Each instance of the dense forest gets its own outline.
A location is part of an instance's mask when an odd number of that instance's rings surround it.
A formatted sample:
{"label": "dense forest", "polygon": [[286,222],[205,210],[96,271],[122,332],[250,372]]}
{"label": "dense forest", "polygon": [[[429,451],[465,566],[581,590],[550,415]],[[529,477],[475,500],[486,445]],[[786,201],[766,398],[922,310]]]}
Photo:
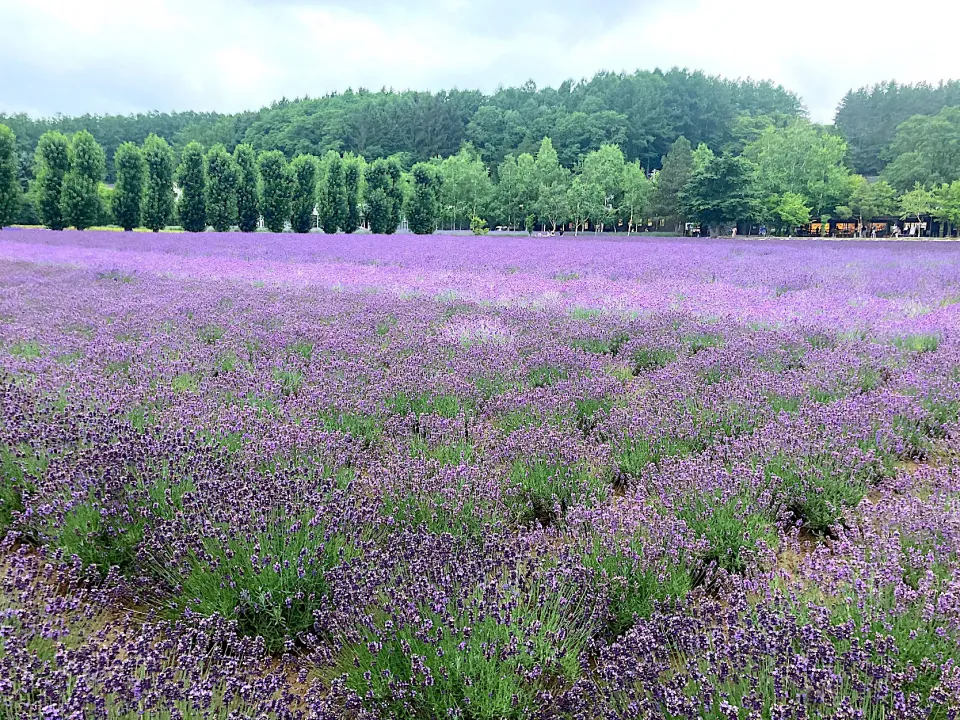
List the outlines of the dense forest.
{"label": "dense forest", "polygon": [[406,92],[350,90],[320,98],[284,99],[258,111],[229,115],[191,112],[44,118],[0,114],[0,122],[13,129],[26,174],[41,134],[54,129],[68,135],[87,129],[106,151],[108,183],[114,181],[113,154],[123,142],[141,143],[152,133],[166,140],[177,152],[194,140],[208,147],[220,142],[231,152],[237,144],[248,143],[258,151],[279,150],[290,159],[300,154],[321,156],[332,149],[373,159],[401,154],[408,157],[408,165],[434,157],[454,155],[466,141],[472,144],[492,169],[508,155],[535,151],[544,137],[550,136],[566,168],[603,144],[619,144],[627,157],[653,170],[678,136],[719,149],[736,140],[736,120],[741,116],[799,117],[804,113],[799,97],[769,82],[732,81],[677,69],[667,72],[642,70],[632,74],[599,73],[587,82],[565,82],[557,88],[539,88],[532,82],[516,88],[503,88],[488,96],[476,91]]}
{"label": "dense forest", "polygon": [[871,217],[935,217],[942,233],[960,226],[960,80],[937,85],[884,83],[848,93],[839,106],[833,126],[812,124],[799,97],[774,83],[725,79],[675,68],[622,74],[602,72],[587,80],[540,88],[531,82],[485,95],[477,91],[348,91],[319,98],[284,99],[258,111],[232,115],[194,112],[44,118],[0,114],[0,125],[12,130],[0,138],[0,163],[10,197],[0,220],[54,227],[111,224],[156,227],[175,221],[183,227],[255,229],[261,217],[266,227],[307,231],[311,226],[351,232],[359,226],[392,232],[403,217],[418,231],[500,225],[515,228],[590,228],[682,230],[684,221],[695,221],[714,230],[739,222],[789,234],[811,221],[848,220],[862,233]]}

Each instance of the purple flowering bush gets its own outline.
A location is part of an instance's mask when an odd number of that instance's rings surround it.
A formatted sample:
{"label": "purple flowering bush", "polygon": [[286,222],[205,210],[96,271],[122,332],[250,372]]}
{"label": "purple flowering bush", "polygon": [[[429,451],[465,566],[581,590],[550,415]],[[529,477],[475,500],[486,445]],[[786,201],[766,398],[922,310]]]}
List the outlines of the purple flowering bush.
{"label": "purple flowering bush", "polygon": [[924,244],[391,236],[67,233],[7,229],[0,242],[0,718],[603,718],[764,720],[782,718],[960,719],[960,246]]}

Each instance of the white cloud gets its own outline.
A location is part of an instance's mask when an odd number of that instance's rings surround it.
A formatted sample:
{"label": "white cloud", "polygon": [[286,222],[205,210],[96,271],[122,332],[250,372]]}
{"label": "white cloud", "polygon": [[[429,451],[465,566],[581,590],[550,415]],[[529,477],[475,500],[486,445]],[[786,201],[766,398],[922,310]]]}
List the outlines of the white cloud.
{"label": "white cloud", "polygon": [[532,79],[542,85],[588,76],[600,69],[627,70],[678,65],[727,76],[772,79],[801,94],[815,120],[828,121],[846,90],[887,79],[933,82],[960,75],[960,57],[947,41],[932,37],[928,18],[936,18],[936,27],[949,28],[960,25],[960,4],[931,0],[916,0],[907,8],[890,0],[809,0],[801,5],[755,0],[594,0],[531,0],[415,0],[400,5],[382,0],[357,3],[340,0],[163,0],[132,2],[128,0],[0,0],[0,62],[6,70],[0,78],[0,111],[26,111],[38,114],[183,109],[234,111],[259,107],[283,96],[317,95],[356,86],[430,89],[476,87],[486,91]]}

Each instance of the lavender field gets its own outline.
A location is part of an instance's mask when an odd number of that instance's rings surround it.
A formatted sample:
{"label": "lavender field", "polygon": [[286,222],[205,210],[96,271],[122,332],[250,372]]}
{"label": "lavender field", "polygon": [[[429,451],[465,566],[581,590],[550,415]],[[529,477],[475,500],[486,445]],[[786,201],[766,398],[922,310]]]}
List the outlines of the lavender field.
{"label": "lavender field", "polygon": [[6,230],[0,233],[0,677],[0,718],[402,718],[521,719],[957,719],[960,708],[960,245],[706,240],[101,233]]}

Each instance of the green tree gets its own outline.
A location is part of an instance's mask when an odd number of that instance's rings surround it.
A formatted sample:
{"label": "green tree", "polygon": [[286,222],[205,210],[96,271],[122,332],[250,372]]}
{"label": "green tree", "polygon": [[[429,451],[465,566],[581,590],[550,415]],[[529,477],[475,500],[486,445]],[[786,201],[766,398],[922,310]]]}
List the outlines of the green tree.
{"label": "green tree", "polygon": [[496,197],[498,213],[511,228],[517,228],[534,209],[539,193],[539,185],[534,157],[527,152],[516,157],[508,155],[497,169],[498,183],[496,187]]}
{"label": "green tree", "polygon": [[313,213],[317,205],[317,188],[318,162],[317,158],[311,155],[300,155],[291,162],[289,168],[293,187],[292,196],[290,222],[292,230],[296,233],[308,233],[313,224]]}
{"label": "green tree", "polygon": [[602,207],[604,200],[604,193],[601,186],[587,180],[582,173],[574,177],[567,190],[566,197],[566,204],[570,216],[574,224],[574,232],[577,236],[581,228],[585,227],[587,221],[594,218],[598,207]]}
{"label": "green tree", "polygon": [[146,180],[142,211],[144,226],[157,233],[169,223],[173,215],[174,203],[173,177],[174,173],[174,155],[166,140],[152,133],[144,141],[143,154],[146,171]]}
{"label": "green tree", "polygon": [[600,189],[599,198],[595,198],[593,203],[591,217],[598,226],[598,230],[602,231],[606,223],[615,221],[623,202],[624,188],[625,158],[619,146],[606,144],[587,154],[583,161],[581,172],[585,183],[594,188]]}
{"label": "green tree", "polygon": [[238,171],[237,198],[237,224],[241,232],[252,232],[256,230],[260,215],[259,188],[259,173],[257,163],[256,153],[252,146],[244,143],[236,146],[233,153],[233,159]]}
{"label": "green tree", "polygon": [[399,165],[393,160],[378,159],[366,168],[366,216],[372,232],[378,234],[390,234],[395,233],[399,225],[400,210],[397,202],[402,202],[402,192],[399,187],[400,175]]}
{"label": "green tree", "polygon": [[472,218],[485,215],[487,211],[493,195],[493,186],[487,169],[483,162],[473,149],[465,147],[457,154],[444,159],[439,167],[442,181],[441,185],[440,214],[441,222],[448,221],[451,228],[458,230],[472,223]]}
{"label": "green tree", "polygon": [[797,193],[788,192],[778,197],[774,212],[781,233],[787,233],[791,234],[799,227],[809,222],[812,210],[806,203],[805,198]]}
{"label": "green tree", "polygon": [[286,159],[282,152],[274,150],[262,153],[259,158],[259,168],[262,181],[262,201],[261,206],[265,225],[271,232],[280,233],[284,231],[286,222],[290,215],[292,189],[293,185]]}
{"label": "green tree", "polygon": [[627,224],[628,235],[634,229],[639,221],[648,217],[653,193],[653,184],[649,179],[639,162],[625,164],[623,179],[623,188],[624,194],[622,208]]}
{"label": "green tree", "polygon": [[0,229],[15,222],[20,212],[21,194],[21,189],[18,179],[18,161],[15,135],[10,128],[5,125],[0,124]]}
{"label": "green tree", "polygon": [[345,167],[344,171],[348,210],[346,224],[342,229],[344,233],[351,234],[359,228],[361,220],[360,196],[362,179],[362,167],[360,158],[352,158],[344,163]]}
{"label": "green tree", "polygon": [[545,136],[541,142],[535,158],[534,169],[537,193],[533,209],[543,224],[549,221],[553,229],[567,218],[568,211],[567,192],[570,181],[570,173],[560,164],[557,153],[550,138]]}
{"label": "green tree", "polygon": [[393,230],[389,231],[394,233],[400,224],[405,200],[402,167],[400,161],[395,157],[387,158],[387,170],[390,181],[388,188],[388,193],[390,201],[390,209],[391,215],[390,220]]}
{"label": "green tree", "polygon": [[920,115],[909,118],[898,127],[894,138],[886,154],[893,160],[883,171],[883,177],[897,190],[903,193],[918,183],[930,187],[937,186],[960,179],[960,107],[945,107],[937,115],[927,116]]}
{"label": "green tree", "polygon": [[103,211],[99,187],[104,177],[106,164],[104,150],[96,141],[91,133],[81,130],[73,136],[70,146],[70,169],[64,177],[61,201],[63,218],[65,223],[81,230],[96,224],[101,218]]}
{"label": "green tree", "polygon": [[206,159],[207,189],[207,210],[208,222],[216,232],[228,232],[238,221],[237,193],[239,178],[239,170],[232,157],[222,144],[216,144],[207,152]]}
{"label": "green tree", "polygon": [[41,222],[52,230],[62,230],[65,226],[61,201],[64,179],[70,168],[70,143],[65,135],[57,131],[49,131],[40,136],[35,154],[36,192],[37,209]]}
{"label": "green tree", "polygon": [[181,160],[177,173],[177,182],[181,190],[181,196],[177,205],[177,209],[180,220],[180,224],[187,232],[203,232],[207,226],[207,204],[205,159],[203,146],[196,142],[189,142],[182,152]]}
{"label": "green tree", "polygon": [[938,188],[935,194],[936,216],[937,220],[950,226],[955,230],[960,227],[960,180],[956,180],[949,185],[945,184]]}
{"label": "green tree", "polygon": [[324,172],[321,187],[319,209],[321,226],[326,233],[335,233],[346,226],[349,221],[349,208],[343,161],[339,153],[332,151],[324,157]]}
{"label": "green tree", "polygon": [[112,201],[110,206],[116,223],[129,233],[141,223],[141,206],[144,195],[145,165],[141,149],[131,142],[126,142],[119,146],[114,156],[114,168],[116,180]]}
{"label": "green tree", "polygon": [[933,193],[929,191],[919,183],[916,183],[913,189],[903,194],[899,200],[900,217],[905,220],[910,217],[922,218],[924,216],[932,215],[935,209],[935,198]]}
{"label": "green tree", "polygon": [[844,140],[806,121],[797,121],[785,127],[767,127],[758,139],[745,148],[744,157],[753,162],[757,169],[757,191],[762,197],[781,196],[788,192],[802,195],[805,204],[810,206],[814,215],[831,214],[849,201],[851,187],[849,170],[845,166],[847,147]]}
{"label": "green tree", "polygon": [[415,234],[421,235],[433,233],[437,227],[439,204],[438,200],[441,183],[441,175],[435,166],[427,163],[418,163],[412,167],[413,193],[410,200],[407,214],[410,228]]}
{"label": "green tree", "polygon": [[678,230],[683,219],[680,196],[684,188],[690,180],[693,172],[693,149],[689,140],[682,136],[674,142],[666,156],[662,160],[662,167],[655,177],[655,186],[652,204],[652,214],[664,219],[666,227]]}
{"label": "green tree", "polygon": [[752,217],[756,209],[756,195],[754,185],[754,170],[749,161],[737,156],[723,155],[713,159],[700,171],[693,175],[681,194],[681,212],[710,228],[713,233],[719,234],[725,226]]}
{"label": "green tree", "polygon": [[870,182],[862,176],[855,175],[852,181],[852,190],[849,202],[851,215],[857,217],[860,223],[876,218],[894,215],[898,209],[896,193],[893,187],[885,181]]}

